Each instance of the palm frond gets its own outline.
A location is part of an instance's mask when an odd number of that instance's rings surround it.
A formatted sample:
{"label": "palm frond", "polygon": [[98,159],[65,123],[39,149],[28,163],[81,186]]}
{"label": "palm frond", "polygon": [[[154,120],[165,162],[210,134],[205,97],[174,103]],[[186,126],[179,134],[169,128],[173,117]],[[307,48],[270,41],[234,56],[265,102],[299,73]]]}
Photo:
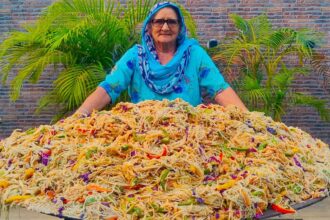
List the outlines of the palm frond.
{"label": "palm frond", "polygon": [[271,24],[268,19],[265,13],[261,15],[252,18],[248,21],[250,28],[250,29],[253,34],[253,42],[257,41],[259,42],[268,37],[272,32],[272,28]]}
{"label": "palm frond", "polygon": [[264,88],[262,87],[260,79],[255,78],[248,75],[246,75],[240,80],[239,85],[239,91],[240,95],[245,102],[246,100],[246,103],[250,103],[250,108],[253,109],[258,109],[262,103],[263,103],[267,102],[268,98],[268,91]]}
{"label": "palm frond", "polygon": [[242,41],[247,42],[253,43],[261,41],[271,33],[271,25],[268,20],[267,16],[264,14],[255,17],[250,19],[251,20],[246,20],[240,16],[236,14],[230,14],[229,16],[232,21],[239,32],[239,37]]}
{"label": "palm frond", "polygon": [[330,120],[330,109],[328,108],[327,107],[327,101],[308,95],[300,93],[293,93],[292,98],[293,103],[297,105],[305,105],[313,107],[319,114],[321,119],[329,122]]}
{"label": "palm frond", "polygon": [[260,45],[252,43],[243,42],[236,40],[231,44],[225,45],[223,45],[220,49],[219,47],[219,52],[212,57],[215,60],[220,60],[221,58],[226,60],[227,65],[229,65],[241,63],[245,63],[245,61],[248,55],[255,55],[259,54]]}
{"label": "palm frond", "polygon": [[2,83],[5,83],[8,77],[8,75],[11,69],[20,62],[18,61],[21,60],[23,56],[24,57],[26,53],[30,53],[30,51],[34,51],[35,45],[31,40],[31,33],[27,32],[12,32],[7,39],[4,40],[0,45],[0,64],[1,70],[0,75],[2,75]]}
{"label": "palm frond", "polygon": [[285,90],[280,89],[276,88],[272,88],[272,93],[270,97],[268,108],[268,109],[271,113],[272,116],[275,121],[281,121],[282,116],[285,114],[285,110],[284,103],[285,100],[287,95],[287,91]]}
{"label": "palm frond", "polygon": [[300,30],[296,32],[296,44],[298,45],[300,52],[311,57],[313,53],[314,49],[317,45],[321,43],[321,34],[318,32],[308,29],[300,29]]}
{"label": "palm frond", "polygon": [[[10,94],[11,100],[15,101],[19,98],[21,89],[24,81],[28,80],[32,83],[36,83],[47,66],[52,65],[62,64],[70,61],[72,57],[68,54],[63,53],[59,51],[48,51],[47,49],[43,48],[17,47],[14,52],[6,57],[7,62],[2,69],[4,74],[8,75],[13,66],[20,62],[20,69],[17,74],[13,79],[11,83],[11,88],[12,90]],[[15,47],[11,48],[14,49]]]}
{"label": "palm frond", "polygon": [[[297,74],[307,74],[313,71],[307,64],[308,59],[317,71],[323,72],[323,77],[329,76],[329,68],[325,65],[321,65],[321,61],[320,56],[316,56],[315,47],[321,43],[322,35],[315,31],[308,29],[295,30],[291,28],[285,28],[273,29],[266,16],[262,15],[247,20],[235,14],[231,14],[230,18],[238,32],[224,39],[220,45],[213,52],[212,59],[222,61],[225,65],[224,71],[231,73],[237,70],[237,74],[230,74],[236,77],[233,81],[236,89],[239,93],[250,109],[262,110],[273,117],[280,122],[282,116],[286,111],[292,98],[291,89],[293,81]],[[326,119],[324,107],[321,102],[314,102],[313,96],[306,100],[306,102],[318,108],[321,115]],[[295,57],[300,63],[296,66],[288,68],[290,59],[285,59]],[[296,100],[301,102],[302,98]],[[265,76],[263,81],[261,76]]]}
{"label": "palm frond", "polygon": [[294,33],[290,30],[282,31],[285,29],[282,29],[275,31],[269,35],[269,37],[263,39],[262,43],[268,46],[276,51],[282,48],[284,46],[282,45],[287,45],[293,43],[294,39]]}
{"label": "palm frond", "polygon": [[54,85],[56,93],[61,100],[67,105],[67,109],[72,110],[81,104],[86,98],[94,89],[105,77],[105,73],[102,66],[98,65],[93,65],[84,67],[79,65],[71,66],[71,67],[67,68],[59,74],[58,78],[55,80]]}
{"label": "palm frond", "polygon": [[230,14],[229,17],[235,26],[236,29],[240,32],[240,36],[246,36],[250,38],[251,38],[251,28],[247,20],[244,19],[240,16],[236,14]]}
{"label": "palm frond", "polygon": [[288,68],[283,64],[281,68],[277,74],[273,77],[273,85],[279,89],[285,91],[289,89],[292,84],[292,82],[297,74],[301,74],[306,75],[310,72],[310,69],[306,67],[298,67]]}
{"label": "palm frond", "polygon": [[197,33],[197,25],[195,21],[191,15],[188,11],[182,4],[178,3],[177,3],[184,17],[185,21],[185,22],[189,36],[193,38],[198,38]]}
{"label": "palm frond", "polygon": [[[125,22],[127,27],[130,31],[130,37],[132,41],[132,44],[139,42],[142,25],[143,20],[146,18],[149,12],[153,5],[160,1],[158,0],[129,0],[127,3],[123,13],[124,15],[123,19]],[[127,46],[131,46],[133,45],[129,45]]]}

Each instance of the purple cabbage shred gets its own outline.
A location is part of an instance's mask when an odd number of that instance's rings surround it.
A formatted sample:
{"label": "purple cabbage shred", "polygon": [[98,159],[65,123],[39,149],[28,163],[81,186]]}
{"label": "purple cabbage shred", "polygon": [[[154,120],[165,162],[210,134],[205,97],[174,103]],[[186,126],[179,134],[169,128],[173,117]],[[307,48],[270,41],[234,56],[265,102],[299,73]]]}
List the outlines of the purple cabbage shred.
{"label": "purple cabbage shred", "polygon": [[82,174],[78,177],[82,178],[85,183],[88,183],[89,181],[89,175],[92,173],[88,172],[83,174]]}
{"label": "purple cabbage shred", "polygon": [[276,130],[274,128],[268,127],[267,126],[267,131],[272,134],[275,135],[277,134]]}

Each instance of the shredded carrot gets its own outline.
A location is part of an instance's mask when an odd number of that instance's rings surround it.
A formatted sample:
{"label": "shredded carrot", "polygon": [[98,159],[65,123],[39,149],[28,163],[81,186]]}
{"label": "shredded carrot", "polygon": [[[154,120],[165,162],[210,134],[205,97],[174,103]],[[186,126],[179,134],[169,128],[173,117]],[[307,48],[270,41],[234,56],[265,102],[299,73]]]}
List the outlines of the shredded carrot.
{"label": "shredded carrot", "polygon": [[55,195],[55,192],[52,190],[48,190],[46,193],[46,195],[50,198],[48,199],[52,199],[50,200],[54,199]]}
{"label": "shredded carrot", "polygon": [[89,191],[106,192],[110,191],[109,190],[100,186],[96,184],[90,184],[86,186],[86,189]]}
{"label": "shredded carrot", "polygon": [[85,198],[81,197],[76,200],[76,201],[80,203],[84,203],[85,202]]}
{"label": "shredded carrot", "polygon": [[29,152],[26,156],[24,160],[24,162],[29,163],[32,155],[32,151],[29,151]]}
{"label": "shredded carrot", "polygon": [[109,217],[104,220],[117,220],[119,218],[116,216],[111,216],[113,217]]}

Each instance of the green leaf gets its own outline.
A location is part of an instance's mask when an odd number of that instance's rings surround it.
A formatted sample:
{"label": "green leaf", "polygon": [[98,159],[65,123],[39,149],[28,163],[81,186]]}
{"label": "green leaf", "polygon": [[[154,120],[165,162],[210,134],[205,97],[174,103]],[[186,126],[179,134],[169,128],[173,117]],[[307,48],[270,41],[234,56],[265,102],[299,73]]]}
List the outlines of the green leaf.
{"label": "green leaf", "polygon": [[[293,83],[298,74],[306,75],[309,74],[321,74],[325,80],[329,68],[324,65],[325,61],[325,57],[315,53],[315,48],[322,44],[322,34],[308,28],[296,30],[292,28],[273,28],[266,15],[264,14],[248,19],[235,14],[229,15],[237,31],[226,36],[219,46],[212,51],[213,59],[222,62],[225,67],[222,69],[225,75],[231,77],[233,86],[250,110],[264,111],[264,112],[279,122],[289,107],[304,103],[316,108],[322,119],[327,120],[328,116],[327,110],[324,105],[325,101],[301,94],[304,98],[295,96],[292,91]],[[299,64],[293,65],[292,60],[298,60]],[[327,83],[326,79],[323,84]]]}
{"label": "green leaf", "polygon": [[294,93],[292,99],[295,104],[300,105],[305,105],[313,107],[319,114],[322,120],[329,121],[330,121],[330,109],[328,108],[327,107],[327,102],[328,101],[317,98],[316,98],[312,96],[300,93]]}

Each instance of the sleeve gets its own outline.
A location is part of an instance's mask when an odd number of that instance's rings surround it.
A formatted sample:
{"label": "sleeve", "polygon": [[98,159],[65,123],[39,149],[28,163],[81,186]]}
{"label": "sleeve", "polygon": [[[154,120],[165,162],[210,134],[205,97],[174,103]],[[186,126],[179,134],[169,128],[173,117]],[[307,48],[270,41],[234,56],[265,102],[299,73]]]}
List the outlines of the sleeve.
{"label": "sleeve", "polygon": [[111,102],[114,103],[122,91],[126,90],[128,87],[131,81],[132,75],[136,66],[136,56],[137,56],[135,47],[133,47],[126,52],[115,65],[112,69],[107,75],[104,81],[103,81],[98,85],[101,87],[106,90],[107,94],[111,97]]}
{"label": "sleeve", "polygon": [[198,53],[201,60],[200,60],[198,72],[199,83],[201,92],[201,95],[203,99],[211,99],[213,100],[216,95],[217,94],[230,86],[225,80],[223,76],[220,72],[218,68],[215,64],[211,58],[207,53],[202,47],[198,46],[197,53]]}

